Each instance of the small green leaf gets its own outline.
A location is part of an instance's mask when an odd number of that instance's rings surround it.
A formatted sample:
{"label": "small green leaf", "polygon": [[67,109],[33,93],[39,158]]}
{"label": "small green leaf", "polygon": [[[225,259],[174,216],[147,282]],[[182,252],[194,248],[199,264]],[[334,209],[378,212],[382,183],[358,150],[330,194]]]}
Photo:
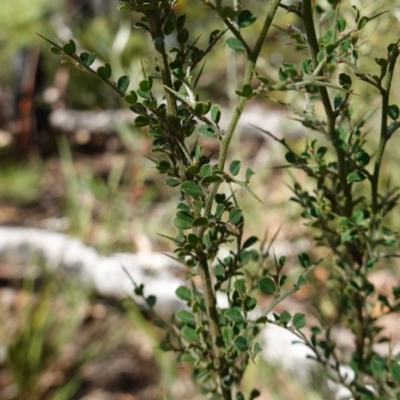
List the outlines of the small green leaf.
{"label": "small green leaf", "polygon": [[194,219],[193,216],[188,213],[183,211],[179,211],[176,216],[174,220],[174,224],[178,229],[185,230],[189,229],[193,226],[192,225]]}
{"label": "small green leaf", "polygon": [[211,106],[211,102],[209,101],[205,102],[197,102],[194,107],[194,111],[197,112],[195,113],[202,116],[207,114],[210,110]]}
{"label": "small green leaf", "polygon": [[252,245],[258,241],[258,238],[256,236],[252,236],[248,238],[244,243],[242,247],[244,249],[245,249],[252,246]]}
{"label": "small green leaf", "polygon": [[248,10],[245,10],[241,11],[238,17],[238,21],[237,21],[240,28],[244,28],[249,26],[253,24],[256,21],[257,17],[257,16],[250,11]]}
{"label": "small green leaf", "polygon": [[193,227],[205,226],[208,225],[208,219],[204,217],[199,217],[195,219],[192,224]]}
{"label": "small green leaf", "polygon": [[347,182],[350,183],[356,182],[360,182],[366,179],[365,175],[358,171],[352,171],[347,177]]}
{"label": "small green leaf", "polygon": [[82,62],[88,66],[92,65],[96,58],[96,55],[92,52],[90,53],[86,52],[82,52],[79,57],[80,58]]}
{"label": "small green leaf", "polygon": [[274,294],[276,290],[276,286],[274,282],[271,278],[266,277],[262,277],[258,282],[258,286],[261,292],[265,294]]}
{"label": "small green leaf", "polygon": [[361,150],[356,153],[356,161],[360,166],[364,166],[368,165],[370,161],[370,157],[369,154],[362,150]]}
{"label": "small green leaf", "polygon": [[153,295],[149,295],[145,300],[148,306],[151,308],[156,304],[156,296]]}
{"label": "small green leaf", "polygon": [[336,22],[336,25],[339,32],[343,32],[345,30],[346,26],[346,21],[342,18],[338,18]]}
{"label": "small green leaf", "polygon": [[197,174],[199,172],[199,168],[195,165],[190,165],[192,166],[187,167],[186,171],[193,174]]}
{"label": "small green leaf", "polygon": [[124,75],[119,78],[117,84],[118,89],[122,92],[125,93],[129,86],[130,80],[129,76]]}
{"label": "small green leaf", "polygon": [[259,342],[255,342],[253,349],[253,357],[256,357],[257,353],[258,354],[262,351],[262,347],[260,346]]}
{"label": "small green leaf", "polygon": [[226,343],[228,343],[233,339],[234,335],[234,333],[232,327],[228,326],[223,326],[221,330],[222,331],[222,335]]}
{"label": "small green leaf", "polygon": [[237,160],[235,160],[231,162],[229,167],[230,173],[234,176],[235,176],[239,173],[241,165],[241,161]]}
{"label": "small green leaf", "polygon": [[307,281],[305,277],[304,277],[302,273],[298,278],[296,282],[296,286],[300,287],[306,283],[307,283]]}
{"label": "small green leaf", "polygon": [[356,15],[355,16],[355,21],[358,22],[360,16],[360,12],[357,6],[352,6],[352,7],[354,10]]}
{"label": "small green leaf", "polygon": [[164,22],[163,30],[163,34],[166,36],[170,35],[174,30],[175,28],[173,21],[171,19],[167,19],[165,23]]}
{"label": "small green leaf", "polygon": [[185,181],[181,186],[181,190],[187,194],[192,197],[197,197],[202,195],[204,193],[203,192],[200,186],[196,183],[192,181]]}
{"label": "small green leaf", "polygon": [[374,59],[375,61],[380,67],[385,68],[386,68],[386,67],[388,63],[388,61],[386,59],[382,58],[376,58]]}
{"label": "small green leaf", "polygon": [[327,151],[327,147],[319,147],[316,153],[316,156],[320,159],[322,159],[326,153]]}
{"label": "small green leaf", "polygon": [[201,181],[201,185],[204,186],[208,185],[212,183],[220,183],[224,180],[219,176],[215,175],[211,175],[204,177]]}
{"label": "small green leaf", "polygon": [[256,174],[254,172],[251,168],[247,168],[246,171],[245,178],[246,176],[246,183],[248,183],[249,182],[251,177]]}
{"label": "small green leaf", "polygon": [[357,28],[359,30],[360,30],[365,27],[365,26],[370,20],[370,18],[369,18],[365,16],[361,18],[358,23]]}
{"label": "small green leaf", "polygon": [[195,319],[193,314],[190,312],[186,310],[179,310],[175,315],[177,319],[186,324],[189,324],[194,323]]}
{"label": "small green leaf", "polygon": [[350,76],[344,73],[340,73],[339,76],[339,83],[343,88],[347,90],[350,89],[351,85],[352,85],[352,81]]}
{"label": "small green leaf", "polygon": [[295,163],[297,159],[296,155],[292,152],[287,152],[285,155],[285,157],[286,161],[290,163],[291,164]]}
{"label": "small green leaf", "polygon": [[336,139],[333,143],[334,147],[338,149],[345,150],[347,150],[347,145],[345,141],[341,139]]}
{"label": "small green leaf", "polygon": [[100,75],[98,76],[104,80],[108,80],[111,76],[112,71],[111,68],[110,64],[106,63],[104,66],[100,66],[97,70],[97,74]]}
{"label": "small green leaf", "polygon": [[310,261],[309,256],[305,253],[301,253],[297,255],[298,260],[300,264],[303,268],[308,268],[310,265]]}
{"label": "small green leaf", "polygon": [[393,363],[390,368],[390,372],[394,381],[398,383],[400,383],[400,364],[396,363]]}
{"label": "small green leaf", "polygon": [[304,73],[308,75],[312,75],[313,70],[313,66],[312,61],[310,58],[306,58],[306,59],[302,61],[301,65],[301,69]]}
{"label": "small green leaf", "polygon": [[218,124],[221,116],[220,106],[218,105],[213,105],[211,108],[211,118],[214,123]]}
{"label": "small green leaf", "polygon": [[236,93],[237,94],[240,96],[245,97],[249,97],[253,94],[253,90],[251,86],[248,84],[243,85],[243,86],[241,90],[237,90]]}
{"label": "small green leaf", "polygon": [[363,222],[364,218],[364,211],[362,210],[358,210],[354,212],[353,215],[354,222],[358,225],[359,225]]}
{"label": "small green leaf", "polygon": [[195,329],[192,328],[188,326],[184,326],[181,331],[183,337],[189,341],[192,342],[197,340],[198,339],[198,335]]}
{"label": "small green leaf", "polygon": [[395,104],[388,106],[388,114],[391,119],[396,120],[398,119],[399,115],[399,107]]}
{"label": "small green leaf", "polygon": [[75,42],[71,39],[70,38],[69,42],[63,45],[63,49],[62,47],[64,53],[71,56],[75,54],[76,48]]}
{"label": "small green leaf", "polygon": [[253,297],[249,296],[247,297],[246,297],[243,303],[244,309],[249,312],[250,311],[251,311],[255,308],[257,304],[257,300]]}
{"label": "small green leaf", "polygon": [[132,90],[131,92],[130,90],[130,94],[125,96],[125,100],[129,103],[131,104],[135,104],[136,103],[138,98],[136,92]]}
{"label": "small green leaf", "polygon": [[139,82],[139,87],[141,91],[146,92],[146,93],[150,91],[152,87],[152,80],[148,79],[150,80],[143,80]]}
{"label": "small green leaf", "polygon": [[214,275],[217,277],[223,277],[225,273],[225,269],[224,268],[221,264],[217,264],[213,269]]}
{"label": "small green leaf", "polygon": [[304,327],[306,324],[306,319],[304,314],[300,313],[296,313],[293,318],[293,322],[292,320],[293,325],[296,329],[300,329]]}
{"label": "small green leaf", "polygon": [[238,292],[240,294],[241,294],[245,293],[246,289],[246,284],[244,279],[239,279],[234,282],[234,287]]}
{"label": "small green leaf", "polygon": [[289,312],[285,310],[286,311],[283,311],[280,315],[280,320],[285,324],[289,323],[292,317],[290,313]]}
{"label": "small green leaf", "polygon": [[215,132],[214,132],[212,128],[207,125],[204,124],[199,127],[198,132],[200,135],[208,137],[215,137],[217,136]]}
{"label": "small green leaf", "polygon": [[185,44],[189,37],[189,33],[187,29],[186,28],[182,28],[176,38],[179,44]]}
{"label": "small green leaf", "polygon": [[240,40],[235,37],[230,37],[225,40],[225,44],[230,48],[235,51],[244,51],[245,49],[243,44]]}
{"label": "small green leaf", "polygon": [[135,118],[135,122],[134,123],[135,127],[144,127],[149,125],[150,124],[150,120],[149,117],[145,116],[139,116]]}
{"label": "small green leaf", "polygon": [[384,374],[385,370],[385,363],[381,356],[375,355],[374,355],[369,365],[374,376],[378,378],[383,376],[382,375]]}
{"label": "small green leaf", "polygon": [[237,336],[234,341],[234,344],[237,349],[242,352],[247,350],[248,346],[247,339],[242,336]]}
{"label": "small green leaf", "polygon": [[51,47],[50,47],[49,51],[54,54],[57,55],[61,55],[62,53],[62,51],[57,47],[53,46]]}
{"label": "small green leaf", "polygon": [[349,242],[356,238],[357,234],[356,232],[350,229],[350,230],[345,231],[341,236],[341,242],[344,243]]}
{"label": "small green leaf", "polygon": [[191,300],[191,292],[187,287],[183,286],[179,286],[176,290],[175,293],[178,298],[182,300],[187,301]]}
{"label": "small green leaf", "polygon": [[229,221],[234,225],[238,224],[241,220],[242,216],[242,212],[240,209],[236,208],[235,208],[231,210],[230,209],[229,216]]}
{"label": "small green leaf", "polygon": [[188,241],[191,245],[195,247],[199,242],[199,239],[195,234],[191,233],[190,235],[189,233],[187,240],[188,238]]}
{"label": "small green leaf", "polygon": [[176,187],[180,185],[181,183],[181,181],[175,178],[167,178],[165,184],[166,182],[166,186],[172,187]]}
{"label": "small green leaf", "polygon": [[240,323],[244,321],[242,314],[239,308],[235,307],[232,307],[225,312],[226,317],[233,321],[233,322]]}

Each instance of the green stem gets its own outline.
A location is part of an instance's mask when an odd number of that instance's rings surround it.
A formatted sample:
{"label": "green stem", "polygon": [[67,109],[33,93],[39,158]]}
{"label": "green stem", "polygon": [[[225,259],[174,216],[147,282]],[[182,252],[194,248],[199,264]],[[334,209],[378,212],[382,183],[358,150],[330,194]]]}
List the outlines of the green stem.
{"label": "green stem", "polygon": [[217,340],[222,337],[221,331],[219,323],[217,306],[216,301],[216,297],[213,288],[208,262],[205,254],[202,250],[198,255],[199,259],[199,274],[201,279],[204,292],[204,299],[208,317],[210,333],[212,344],[214,360],[214,366],[218,372],[220,382],[220,386],[224,400],[232,400],[232,395],[231,390],[225,387],[222,382],[222,379],[228,375],[228,367],[221,351],[217,344]]}
{"label": "green stem", "polygon": [[[256,43],[248,58],[243,83],[243,85],[250,84],[253,77],[256,64],[264,42],[280,4],[281,0],[274,0],[264,21],[263,26]],[[218,162],[218,166],[222,171],[224,168],[230,143],[233,135],[237,127],[239,120],[247,102],[248,98],[244,97],[240,97],[229,126],[226,133],[221,142],[220,149],[220,153]],[[207,197],[205,207],[205,215],[209,214],[216,194],[220,185],[215,183],[210,190],[210,194]],[[201,229],[199,237],[201,239],[206,229]]]}
{"label": "green stem", "polygon": [[385,84],[381,91],[382,101],[382,106],[380,134],[380,138],[371,185],[372,197],[372,203],[373,219],[375,220],[378,209],[378,187],[380,170],[384,152],[386,145],[391,135],[388,135],[388,121],[389,99],[392,81],[396,63],[399,55],[398,43],[397,42],[392,52],[389,56],[389,64],[388,66]]}
{"label": "green stem", "polygon": [[[312,0],[303,0],[303,19],[309,50],[314,69],[318,68],[319,63],[317,58],[319,51],[319,47],[314,25]],[[339,177],[342,189],[344,193],[345,201],[344,209],[343,211],[345,216],[350,216],[352,209],[352,201],[351,184],[347,183],[345,163],[346,158],[344,150],[335,147],[335,149],[337,156]],[[338,138],[336,131],[336,116],[332,107],[328,91],[326,87],[318,86],[318,89],[325,112],[327,119],[327,133],[329,138],[333,144]]]}
{"label": "green stem", "polygon": [[[162,25],[156,12],[147,12],[146,15],[149,21],[150,29],[152,37],[155,50],[156,50],[158,62],[163,84],[169,88],[173,88],[173,86],[168,60],[168,58],[164,43],[164,35],[162,31]],[[167,90],[164,90],[164,94],[166,99],[167,105],[167,113],[174,118],[177,118],[178,111],[175,97],[172,93]]]}

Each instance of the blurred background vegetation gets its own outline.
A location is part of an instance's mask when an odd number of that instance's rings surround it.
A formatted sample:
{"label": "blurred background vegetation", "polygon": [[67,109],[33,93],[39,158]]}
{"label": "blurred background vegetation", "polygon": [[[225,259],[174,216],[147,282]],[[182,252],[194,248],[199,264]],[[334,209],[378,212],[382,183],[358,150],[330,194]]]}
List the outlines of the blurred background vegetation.
{"label": "blurred background vegetation", "polygon": [[[134,29],[135,15],[117,11],[116,0],[67,0],[56,2],[48,0],[14,1],[2,2],[0,16],[0,221],[1,225],[31,226],[63,232],[75,236],[104,254],[119,251],[171,250],[156,234],[168,233],[177,194],[166,186],[151,162],[145,158],[151,148],[144,130],[132,128],[133,116],[112,92],[93,78],[59,63],[59,59],[48,52],[48,45],[34,33],[64,42],[73,37],[81,49],[96,53],[99,62],[110,62],[117,76],[130,74],[132,87],[142,79],[142,64],[146,70],[155,58],[149,52],[150,40],[143,32]],[[8,275],[7,261],[1,260],[0,268],[0,343],[6,350],[4,357],[0,356],[0,399],[162,399],[164,390],[168,400],[201,399],[191,384],[186,366],[172,367],[172,355],[159,354],[156,344],[161,336],[159,331],[148,326],[140,313],[132,305],[114,303],[97,298],[89,288],[78,287],[74,280],[43,273],[40,280],[24,275],[16,280]],[[291,253],[291,246],[310,246],[309,234],[298,217],[298,209],[288,201],[291,191],[284,185],[291,180],[279,167],[284,161],[282,149],[260,134],[246,134],[246,130],[234,140],[231,158],[241,159],[256,172],[253,189],[264,202],[261,206],[239,191],[238,196],[247,215],[247,232],[262,237],[266,231],[270,237],[280,228],[277,241],[282,244],[281,253]],[[378,2],[355,0],[342,2],[345,15],[352,20],[350,5],[358,5],[366,16],[388,9],[393,11],[368,24],[364,41],[359,44],[360,68],[373,75],[379,68],[372,59],[385,55],[387,44],[398,40],[400,19],[400,4],[389,0]],[[314,380],[306,385],[271,363],[261,362],[250,369],[245,381],[248,386],[261,386],[264,399],[330,399],[321,372],[316,371]],[[205,67],[199,93],[224,106],[228,115],[235,101],[234,91],[244,69],[244,59],[221,47],[213,51]],[[279,66],[284,61],[298,63],[304,56],[289,45],[288,23],[300,25],[295,15],[281,10],[263,51],[258,70],[273,81],[277,78]],[[261,129],[271,129],[271,124],[294,143],[311,133],[293,123],[284,109],[269,99],[258,99],[248,107],[257,114]],[[219,20],[197,0],[179,0],[177,13],[187,13],[192,41],[199,36],[200,45],[208,40],[208,34],[201,34],[221,27]],[[334,319],[335,307],[331,300],[323,297],[323,270],[316,273],[315,286],[302,291],[295,300],[311,309],[314,302],[324,303],[327,315]],[[354,112],[359,115],[379,104],[379,97],[365,85],[355,84],[357,107]],[[399,157],[395,137],[384,166],[387,178],[398,184]],[[301,108],[305,100],[287,92],[276,97]],[[373,146],[377,139],[375,128],[380,121],[377,113],[372,115],[369,124]],[[263,11],[265,1],[252,1],[248,6],[255,13]],[[251,44],[252,32],[259,27],[260,20],[245,32]],[[105,120],[102,130],[87,118]],[[398,274],[398,264],[381,266]],[[103,370],[108,362],[113,365],[105,379]],[[400,101],[400,91],[394,92],[393,103]],[[30,264],[45,265],[45,260],[32,260]],[[396,73],[394,86],[400,86],[400,74]],[[400,221],[397,216],[391,222],[395,228]],[[122,116],[114,112],[121,108],[126,111]],[[214,144],[208,143],[210,154]],[[280,123],[273,125],[275,116]]]}

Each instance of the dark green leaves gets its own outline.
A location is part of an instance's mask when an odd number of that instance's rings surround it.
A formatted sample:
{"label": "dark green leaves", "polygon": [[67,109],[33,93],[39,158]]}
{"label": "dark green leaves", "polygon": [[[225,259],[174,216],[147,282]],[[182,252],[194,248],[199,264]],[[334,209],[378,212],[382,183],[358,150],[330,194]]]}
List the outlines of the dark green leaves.
{"label": "dark green leaves", "polygon": [[309,256],[305,253],[299,253],[297,257],[300,264],[303,268],[308,268],[310,265],[310,261]]}
{"label": "dark green leaves", "polygon": [[237,225],[241,220],[242,216],[242,211],[236,207],[229,212],[229,220],[233,225]]}
{"label": "dark green leaves", "polygon": [[88,66],[92,65],[96,58],[95,54],[91,52],[91,53],[86,52],[82,52],[79,57],[83,63],[87,65]]}
{"label": "dark green leaves", "polygon": [[241,90],[236,90],[235,93],[240,96],[245,97],[249,97],[253,94],[253,90],[250,84],[244,84]]}
{"label": "dark green leaves", "polygon": [[306,319],[304,314],[300,313],[296,313],[293,318],[292,322],[294,327],[297,329],[299,329],[303,328],[306,324]]}
{"label": "dark green leaves", "polygon": [[394,381],[398,383],[400,383],[400,364],[396,363],[393,363],[390,368],[390,372]]}
{"label": "dark green leaves", "polygon": [[201,126],[200,126],[198,130],[198,133],[203,136],[210,137],[214,137],[218,136],[216,134],[211,127],[205,124]]}
{"label": "dark green leaves", "polygon": [[276,286],[274,282],[271,278],[265,277],[263,278],[261,278],[258,283],[258,286],[261,292],[265,294],[274,294],[276,290]]}
{"label": "dark green leaves", "polygon": [[225,40],[225,44],[230,48],[235,51],[245,51],[244,45],[243,44],[240,40],[235,37],[230,37]]}
{"label": "dark green leaves", "polygon": [[179,286],[176,290],[175,293],[178,298],[182,300],[187,301],[191,300],[191,292],[187,287],[183,286]]}
{"label": "dark green leaves", "polygon": [[174,220],[174,224],[178,229],[185,230],[190,229],[194,220],[193,216],[192,215],[188,213],[183,211],[179,211],[176,216]]}
{"label": "dark green leaves", "polygon": [[249,26],[251,25],[256,21],[257,17],[257,16],[252,13],[248,10],[244,10],[242,11],[241,11],[238,17],[238,24],[240,28],[244,28]]}
{"label": "dark green leaves", "polygon": [[148,80],[143,80],[139,82],[139,87],[141,91],[146,92],[146,93],[150,91],[152,87],[152,80],[150,79]]}
{"label": "dark green leaves", "polygon": [[202,116],[208,113],[211,107],[211,102],[209,101],[205,102],[199,102],[195,104],[194,109],[195,113]]}
{"label": "dark green leaves", "polygon": [[190,312],[186,310],[179,310],[175,315],[176,318],[180,321],[186,324],[189,324],[194,323],[195,319],[193,314]]}
{"label": "dark green leaves", "polygon": [[246,171],[245,178],[246,176],[246,183],[248,183],[249,182],[251,177],[256,174],[254,172],[251,168],[247,168]]}
{"label": "dark green leaves", "polygon": [[219,105],[213,105],[211,108],[211,118],[214,123],[218,124],[221,116],[220,107]]}
{"label": "dark green leaves", "polygon": [[242,352],[247,350],[248,346],[247,340],[243,336],[239,336],[235,338],[234,343],[235,346],[238,350]]}
{"label": "dark green leaves", "polygon": [[352,81],[349,75],[348,75],[344,73],[340,73],[339,76],[339,83],[343,88],[347,90],[350,89],[351,85],[352,85]]}
{"label": "dark green leaves", "polygon": [[391,119],[396,120],[398,119],[399,115],[399,107],[395,104],[388,106],[388,114]]}
{"label": "dark green leaves", "polygon": [[129,76],[124,75],[119,78],[117,84],[118,89],[122,92],[125,93],[129,86],[130,80]]}
{"label": "dark green leaves", "polygon": [[356,182],[360,182],[366,179],[365,175],[362,173],[358,171],[352,171],[347,177],[347,182],[350,183]]}
{"label": "dark green leaves", "polygon": [[131,104],[135,104],[136,103],[138,98],[136,92],[131,90],[129,94],[125,96],[125,100],[129,103]]}
{"label": "dark green leaves", "polygon": [[229,309],[225,312],[226,317],[233,321],[233,322],[240,323],[244,321],[240,308],[234,307]]}
{"label": "dark green leaves", "polygon": [[64,44],[62,48],[65,54],[72,56],[76,51],[76,47],[75,43],[71,38],[68,43]]}
{"label": "dark green leaves", "polygon": [[181,331],[183,337],[189,341],[192,342],[197,340],[198,339],[198,335],[195,329],[192,328],[188,326],[184,326]]}
{"label": "dark green leaves", "polygon": [[106,63],[105,65],[98,68],[97,71],[98,74],[100,78],[101,78],[104,80],[108,80],[111,76],[112,71],[111,68],[110,64]]}
{"label": "dark green leaves", "polygon": [[342,18],[338,18],[336,22],[336,25],[339,32],[343,32],[345,30],[346,26],[346,21]]}
{"label": "dark green leaves", "polygon": [[63,54],[61,50],[57,47],[53,46],[51,47],[50,47],[49,51],[54,54],[57,55],[61,55]]}
{"label": "dark green leaves", "polygon": [[231,162],[229,167],[230,173],[234,176],[235,176],[239,173],[241,165],[241,161],[237,160],[235,160]]}
{"label": "dark green leaves", "polygon": [[258,241],[258,238],[254,236],[252,236],[248,238],[244,243],[242,247],[244,248],[242,249],[245,249],[252,246],[252,245]]}
{"label": "dark green leaves", "polygon": [[187,194],[192,197],[197,197],[202,195],[204,193],[203,192],[200,186],[194,182],[192,181],[187,181],[181,184],[181,190]]}
{"label": "dark green leaves", "polygon": [[306,58],[308,59],[303,60],[301,64],[301,69],[305,74],[310,75],[312,74],[313,70],[312,64],[312,60],[310,58]]}

